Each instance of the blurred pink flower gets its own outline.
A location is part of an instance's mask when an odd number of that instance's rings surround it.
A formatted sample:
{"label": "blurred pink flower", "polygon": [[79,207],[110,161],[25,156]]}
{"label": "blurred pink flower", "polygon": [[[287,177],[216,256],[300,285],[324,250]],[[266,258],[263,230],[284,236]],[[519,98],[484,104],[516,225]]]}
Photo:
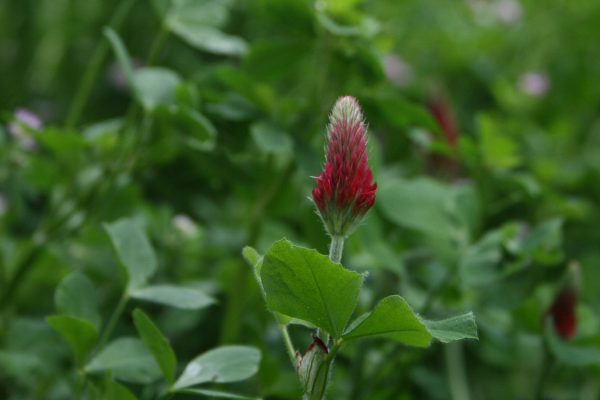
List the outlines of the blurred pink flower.
{"label": "blurred pink flower", "polygon": [[516,0],[501,0],[496,3],[494,8],[496,16],[498,20],[508,25],[515,24],[521,20],[522,16],[522,8],[520,3]]}
{"label": "blurred pink flower", "polygon": [[548,91],[550,87],[550,83],[548,79],[544,74],[537,72],[532,72],[523,73],[519,79],[519,87],[521,91],[530,96],[535,97],[543,97]]}
{"label": "blurred pink flower", "polygon": [[14,115],[14,119],[9,123],[8,128],[9,133],[18,141],[22,148],[29,150],[35,149],[36,143],[29,130],[39,130],[43,128],[43,123],[40,117],[26,109],[17,109]]}
{"label": "blurred pink flower", "polygon": [[507,25],[514,25],[521,21],[523,13],[521,3],[517,0],[498,0],[494,1],[474,0],[466,0],[467,5],[471,10],[477,23],[487,26],[501,23]]}
{"label": "blurred pink flower", "polygon": [[411,66],[398,56],[394,54],[388,54],[384,56],[383,62],[385,74],[388,80],[393,84],[398,87],[405,87],[409,85],[412,79],[412,75],[413,75]]}

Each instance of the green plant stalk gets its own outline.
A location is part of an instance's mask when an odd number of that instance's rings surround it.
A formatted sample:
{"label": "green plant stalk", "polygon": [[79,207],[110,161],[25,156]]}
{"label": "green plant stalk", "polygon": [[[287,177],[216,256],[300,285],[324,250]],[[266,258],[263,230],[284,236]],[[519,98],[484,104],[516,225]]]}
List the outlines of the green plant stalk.
{"label": "green plant stalk", "polygon": [[[108,53],[109,47],[108,43],[102,38],[101,42],[97,45],[80,84],[68,113],[65,125],[66,129],[72,129],[78,124],[84,108],[88,101],[91,90],[102,65]],[[120,28],[134,4],[136,0],[126,0],[121,2],[112,17],[109,26],[116,30]]]}
{"label": "green plant stalk", "polygon": [[469,400],[470,398],[466,373],[465,368],[462,344],[458,342],[448,344],[444,347],[448,380],[452,400]]}
{"label": "green plant stalk", "polygon": [[34,263],[42,253],[43,244],[36,243],[27,256],[19,263],[15,269],[15,272],[7,283],[0,298],[0,310],[4,310],[8,305],[13,296],[20,284],[25,279]]}
{"label": "green plant stalk", "polygon": [[332,236],[329,251],[329,256],[330,260],[336,263],[340,263],[342,258],[343,251],[344,245],[344,237],[340,236]]}
{"label": "green plant stalk", "polygon": [[98,343],[96,352],[102,349],[109,339],[116,325],[124,310],[129,298],[126,290],[121,297],[111,316],[101,337]]}
{"label": "green plant stalk", "polygon": [[[235,279],[229,288],[227,295],[228,300],[221,328],[221,333],[219,342],[222,344],[234,342],[238,340],[243,313],[243,308],[247,298],[247,291],[250,277],[244,261],[240,260],[239,267],[235,275]],[[259,197],[254,208],[248,228],[247,241],[248,246],[254,246],[260,234],[265,216],[265,212],[275,197],[285,185],[294,170],[294,164],[289,162],[282,172],[271,184],[269,188],[261,192],[263,195]]]}
{"label": "green plant stalk", "polygon": [[287,325],[278,323],[278,328],[283,339],[290,361],[295,368],[296,365],[296,351],[295,349],[287,328]]}
{"label": "green plant stalk", "polygon": [[[326,360],[322,367],[325,368],[324,372],[317,374],[323,379],[321,379],[314,383],[322,386],[316,390],[312,389],[310,395],[306,392],[303,399],[308,400],[321,400],[325,399],[325,395],[329,384],[333,363],[341,345],[342,341],[341,339],[334,341]],[[332,262],[339,263],[341,262],[344,245],[344,237],[340,236],[332,236],[329,251],[329,258]],[[320,334],[319,329],[317,329],[315,333],[316,337]],[[331,338],[328,336],[326,343],[329,344]]]}
{"label": "green plant stalk", "polygon": [[75,390],[75,398],[76,400],[80,400],[81,399],[84,392],[87,381],[85,376],[85,372],[81,369],[77,371],[77,382]]}
{"label": "green plant stalk", "polygon": [[547,344],[545,340],[544,340],[543,344],[541,366],[541,372],[536,384],[535,389],[534,400],[543,400],[544,389],[547,381],[555,364],[555,359],[550,352]]}

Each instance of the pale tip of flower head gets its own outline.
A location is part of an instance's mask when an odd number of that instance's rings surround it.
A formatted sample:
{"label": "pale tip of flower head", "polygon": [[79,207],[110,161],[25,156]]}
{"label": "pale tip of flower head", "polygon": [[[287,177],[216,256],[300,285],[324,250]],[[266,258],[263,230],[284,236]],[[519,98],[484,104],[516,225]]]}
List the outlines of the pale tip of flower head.
{"label": "pale tip of flower head", "polygon": [[349,123],[363,123],[363,117],[361,109],[359,104],[356,98],[352,96],[341,96],[336,102],[332,110],[330,118],[330,123],[333,124],[339,121],[346,121]]}

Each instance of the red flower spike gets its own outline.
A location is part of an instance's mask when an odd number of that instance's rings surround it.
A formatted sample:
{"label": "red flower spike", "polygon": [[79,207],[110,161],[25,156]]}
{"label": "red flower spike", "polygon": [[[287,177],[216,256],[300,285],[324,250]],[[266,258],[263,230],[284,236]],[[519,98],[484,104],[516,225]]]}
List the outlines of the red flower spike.
{"label": "red flower spike", "polygon": [[563,339],[570,339],[575,335],[577,326],[576,312],[577,298],[577,292],[575,288],[571,287],[567,287],[560,291],[549,308],[545,313],[546,317],[551,317],[557,335]]}
{"label": "red flower spike", "polygon": [[367,155],[367,130],[360,107],[356,99],[350,96],[346,96],[338,99],[331,113],[329,120],[325,153],[326,157],[322,173],[316,179],[316,186],[312,192],[312,197],[315,203],[319,214],[330,236],[346,237],[353,231],[366,213],[374,204],[377,184],[372,182],[372,172],[368,164]]}
{"label": "red flower spike", "polygon": [[[439,127],[446,145],[451,153],[455,154],[458,148],[459,131],[455,116],[450,103],[445,98],[440,95],[434,95],[427,103],[427,107],[430,113],[436,121]],[[433,154],[429,159],[431,166],[435,171],[445,173],[449,177],[453,177],[458,173],[459,167],[457,160],[452,157],[438,154]]]}

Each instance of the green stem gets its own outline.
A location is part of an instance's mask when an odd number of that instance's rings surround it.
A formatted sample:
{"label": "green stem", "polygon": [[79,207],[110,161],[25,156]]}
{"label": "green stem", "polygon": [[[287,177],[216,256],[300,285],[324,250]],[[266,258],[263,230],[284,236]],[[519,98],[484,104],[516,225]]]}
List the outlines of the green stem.
{"label": "green stem", "polygon": [[336,263],[340,263],[341,262],[344,245],[344,237],[340,236],[332,236],[330,246],[329,252],[329,256],[330,260]]}
{"label": "green stem", "polygon": [[[108,53],[109,47],[108,43],[102,38],[101,42],[97,45],[85,72],[71,106],[67,115],[65,129],[73,129],[78,123],[84,108],[88,100],[93,84]],[[124,0],[119,6],[113,15],[109,24],[113,29],[117,30],[121,26],[136,0]]]}
{"label": "green stem", "polygon": [[80,400],[81,399],[85,389],[86,383],[85,372],[84,374],[83,370],[78,370],[77,373],[77,382],[75,392],[75,398],[76,400]]}
{"label": "green stem", "polygon": [[21,282],[25,280],[32,267],[42,253],[43,244],[34,244],[28,255],[19,263],[15,269],[16,272],[14,273],[6,285],[0,298],[0,310],[4,310],[9,305],[12,298],[19,286]]}
{"label": "green stem", "polygon": [[127,292],[124,292],[119,301],[107,325],[98,343],[97,349],[101,350],[109,339],[118,321],[122,314],[129,299]]}
{"label": "green stem", "polygon": [[297,365],[296,364],[296,351],[291,340],[289,333],[287,329],[287,326],[282,324],[278,324],[278,327],[284,341],[287,353],[293,366]]}
{"label": "green stem", "polygon": [[[235,342],[238,338],[245,305],[247,301],[247,293],[250,281],[249,272],[243,260],[240,260],[239,267],[234,280],[228,291],[228,299],[221,329],[220,344]],[[294,165],[289,162],[280,175],[271,184],[269,189],[262,191],[263,195],[258,200],[255,207],[248,227],[247,242],[248,246],[253,246],[259,237],[266,211],[275,197],[288,181],[294,170]]]}
{"label": "green stem", "polygon": [[537,400],[543,400],[543,395],[544,389],[546,382],[550,375],[551,371],[554,366],[555,361],[553,357],[549,353],[546,343],[544,342],[542,353],[542,357],[541,364],[542,371],[540,375],[536,385],[534,399]]}
{"label": "green stem", "polygon": [[448,381],[452,400],[469,400],[470,398],[466,373],[465,369],[462,345],[460,342],[448,343],[444,348],[445,351],[446,365],[448,376]]}

